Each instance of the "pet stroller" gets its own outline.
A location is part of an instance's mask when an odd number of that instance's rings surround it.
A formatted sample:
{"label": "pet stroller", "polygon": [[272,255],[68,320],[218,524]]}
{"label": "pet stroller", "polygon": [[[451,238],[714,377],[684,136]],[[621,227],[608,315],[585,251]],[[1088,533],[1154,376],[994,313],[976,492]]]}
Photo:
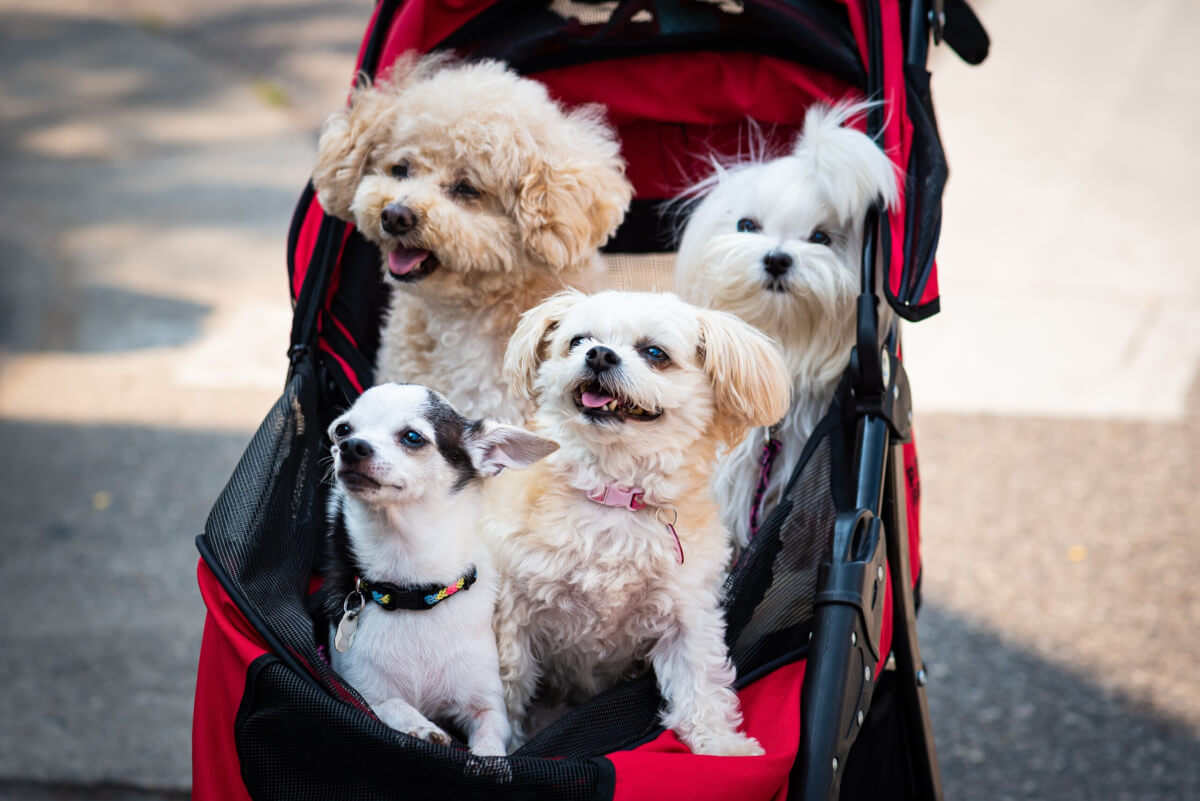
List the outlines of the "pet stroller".
{"label": "pet stroller", "polygon": [[[661,201],[702,172],[706,152],[733,152],[747,116],[781,143],[792,140],[810,102],[855,94],[883,100],[866,118],[867,129],[905,169],[901,208],[890,216],[873,211],[866,222],[856,349],[836,399],[796,465],[776,466],[772,480],[787,481],[785,493],[733,570],[727,584],[727,638],[747,728],[768,751],[764,757],[730,758],[693,755],[657,723],[660,700],[652,675],[620,684],[564,716],[508,757],[475,757],[464,749],[432,745],[387,728],[318,651],[329,627],[310,612],[324,525],[324,430],[337,411],[369,385],[387,287],[380,283],[379,252],[346,223],[323,214],[310,184],[300,198],[288,240],[288,266],[295,309],[286,391],[257,431],[199,537],[199,583],[207,609],[196,693],[193,745],[194,798],[203,801],[242,799],[386,799],[390,798],[593,799],[941,798],[941,789],[915,632],[914,594],[920,579],[917,464],[910,434],[910,398],[895,326],[881,331],[878,310],[884,301],[910,321],[938,310],[934,257],[946,167],[935,125],[924,64],[928,40],[946,38],[970,62],[986,54],[987,37],[962,1],[884,0],[553,0],[380,0],[359,53],[359,69],[368,75],[383,71],[403,52],[452,49],[465,57],[495,57],[542,81],[565,103],[603,102],[619,132],[637,195],[630,214],[606,248],[617,284],[653,286],[655,256],[672,248]],[[887,299],[875,293],[877,270]]]}

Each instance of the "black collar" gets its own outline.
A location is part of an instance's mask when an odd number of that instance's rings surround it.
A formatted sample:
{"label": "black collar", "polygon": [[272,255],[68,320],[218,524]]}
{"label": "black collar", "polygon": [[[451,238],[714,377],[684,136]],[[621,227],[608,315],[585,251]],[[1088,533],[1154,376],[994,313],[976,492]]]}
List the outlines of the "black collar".
{"label": "black collar", "polygon": [[477,569],[472,564],[462,576],[450,584],[398,585],[392,583],[372,581],[356,577],[356,589],[364,598],[368,597],[378,605],[389,611],[402,609],[409,610],[424,610],[429,609],[458,592],[467,590],[477,581]]}

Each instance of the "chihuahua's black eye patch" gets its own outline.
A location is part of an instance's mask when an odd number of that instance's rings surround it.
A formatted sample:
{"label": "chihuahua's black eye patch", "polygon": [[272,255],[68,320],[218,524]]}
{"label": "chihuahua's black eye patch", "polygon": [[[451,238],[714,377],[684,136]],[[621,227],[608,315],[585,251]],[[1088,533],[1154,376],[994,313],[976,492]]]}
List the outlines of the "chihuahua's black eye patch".
{"label": "chihuahua's black eye patch", "polygon": [[394,165],[390,169],[391,176],[397,179],[405,179],[409,177],[409,165],[407,161],[403,161]]}
{"label": "chihuahua's black eye patch", "polygon": [[409,429],[398,434],[397,439],[404,445],[412,449],[419,449],[429,442],[417,431]]}
{"label": "chihuahua's black eye patch", "polygon": [[736,230],[739,232],[749,232],[751,233],[760,231],[761,227],[758,221],[752,218],[740,218],[736,224]]}
{"label": "chihuahua's black eye patch", "polygon": [[350,435],[352,428],[349,423],[344,422],[337,425],[334,430],[334,435],[339,438],[343,438]]}

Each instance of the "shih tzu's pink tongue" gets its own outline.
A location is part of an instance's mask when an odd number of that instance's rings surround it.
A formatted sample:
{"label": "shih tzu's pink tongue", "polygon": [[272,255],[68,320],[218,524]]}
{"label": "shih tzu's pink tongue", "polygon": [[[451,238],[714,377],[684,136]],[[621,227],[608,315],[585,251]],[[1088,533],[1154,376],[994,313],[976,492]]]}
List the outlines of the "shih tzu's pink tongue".
{"label": "shih tzu's pink tongue", "polygon": [[599,408],[604,406],[614,400],[611,396],[584,391],[581,397],[582,403],[589,408]]}
{"label": "shih tzu's pink tongue", "polygon": [[402,276],[407,274],[418,267],[424,259],[429,256],[429,251],[413,249],[399,249],[388,254],[388,268],[391,273],[398,276]]}

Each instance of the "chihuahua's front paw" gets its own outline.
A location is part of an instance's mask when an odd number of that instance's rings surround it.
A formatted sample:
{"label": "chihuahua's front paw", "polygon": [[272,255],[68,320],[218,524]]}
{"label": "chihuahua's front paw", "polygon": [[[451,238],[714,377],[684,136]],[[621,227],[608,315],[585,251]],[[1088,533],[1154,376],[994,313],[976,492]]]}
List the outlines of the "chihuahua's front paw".
{"label": "chihuahua's front paw", "polygon": [[408,734],[413,737],[441,745],[449,745],[452,739],[448,734],[405,701],[394,698],[375,707],[375,711],[382,722],[394,729]]}
{"label": "chihuahua's front paw", "polygon": [[755,738],[736,732],[722,733],[696,732],[683,740],[695,754],[700,754],[724,756],[757,756],[764,755],[765,751]]}

